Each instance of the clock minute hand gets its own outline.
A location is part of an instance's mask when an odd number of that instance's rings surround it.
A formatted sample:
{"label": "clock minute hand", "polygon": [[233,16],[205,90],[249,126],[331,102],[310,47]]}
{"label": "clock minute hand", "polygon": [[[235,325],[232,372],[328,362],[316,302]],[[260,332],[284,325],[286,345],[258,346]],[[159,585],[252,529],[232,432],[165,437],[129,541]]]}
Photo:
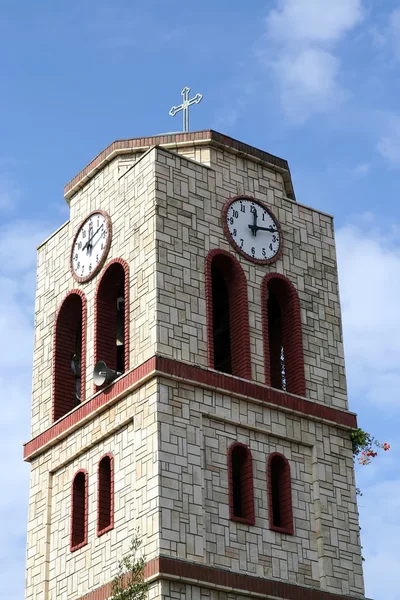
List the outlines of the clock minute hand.
{"label": "clock minute hand", "polygon": [[83,247],[82,250],[84,250],[87,246],[91,245],[91,243],[93,239],[103,226],[102,224],[90,238]]}
{"label": "clock minute hand", "polygon": [[273,233],[277,233],[278,231],[278,230],[271,227],[265,227],[257,226],[256,229],[259,230],[267,231]]}

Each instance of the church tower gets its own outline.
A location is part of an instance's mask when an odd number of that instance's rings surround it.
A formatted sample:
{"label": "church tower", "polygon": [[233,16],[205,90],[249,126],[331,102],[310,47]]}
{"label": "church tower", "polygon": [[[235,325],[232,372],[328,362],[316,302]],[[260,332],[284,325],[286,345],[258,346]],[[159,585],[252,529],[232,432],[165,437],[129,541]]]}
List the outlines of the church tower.
{"label": "church tower", "polygon": [[27,553],[26,600],[105,600],[110,597],[110,584],[137,528],[143,541],[150,600],[247,600],[259,598],[290,600],[346,600],[365,597],[350,429],[356,427],[356,416],[348,410],[333,222],[331,216],[296,202],[288,163],[282,159],[211,130],[115,141],[65,186],[71,218],[38,248],[31,439],[24,445],[24,457],[31,465]]}

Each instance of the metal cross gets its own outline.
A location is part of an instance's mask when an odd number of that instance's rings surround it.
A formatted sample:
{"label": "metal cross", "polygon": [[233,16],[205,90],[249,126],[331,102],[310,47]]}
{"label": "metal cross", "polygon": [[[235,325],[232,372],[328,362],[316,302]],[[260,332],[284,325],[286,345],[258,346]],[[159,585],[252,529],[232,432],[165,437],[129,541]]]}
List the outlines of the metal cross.
{"label": "metal cross", "polygon": [[198,93],[194,98],[189,100],[190,87],[185,87],[181,93],[183,100],[182,104],[178,106],[174,106],[170,109],[169,114],[171,116],[175,116],[178,112],[183,111],[183,131],[188,133],[189,129],[189,107],[194,104],[198,104],[202,99],[203,95]]}

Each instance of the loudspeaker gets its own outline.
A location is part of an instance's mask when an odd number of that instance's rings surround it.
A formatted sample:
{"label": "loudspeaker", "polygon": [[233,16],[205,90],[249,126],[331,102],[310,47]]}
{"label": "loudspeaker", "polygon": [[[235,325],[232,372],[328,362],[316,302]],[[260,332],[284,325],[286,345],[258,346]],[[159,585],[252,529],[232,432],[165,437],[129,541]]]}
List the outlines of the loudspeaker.
{"label": "loudspeaker", "polygon": [[104,361],[98,361],[94,368],[93,375],[93,379],[96,386],[101,386],[106,383],[110,383],[120,375],[122,375],[118,371],[108,368]]}

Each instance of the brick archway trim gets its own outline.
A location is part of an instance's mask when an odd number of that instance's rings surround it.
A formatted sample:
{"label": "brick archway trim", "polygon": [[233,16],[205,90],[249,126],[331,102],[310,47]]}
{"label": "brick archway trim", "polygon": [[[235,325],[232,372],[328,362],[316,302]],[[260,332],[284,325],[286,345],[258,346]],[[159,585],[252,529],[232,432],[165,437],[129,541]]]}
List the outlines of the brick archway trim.
{"label": "brick archway trim", "polygon": [[[282,453],[274,452],[269,455],[267,462],[267,479],[268,501],[268,508],[269,528],[274,531],[294,535],[293,518],[290,466],[286,457]],[[274,457],[278,457],[284,462],[284,471],[280,501],[281,507],[281,513],[284,518],[285,525],[279,527],[273,524],[273,518],[272,486],[271,467],[271,463]]]}
{"label": "brick archway trim", "polygon": [[[230,518],[231,520],[251,525],[255,525],[254,491],[253,478],[253,470],[252,455],[250,449],[244,444],[239,442],[235,442],[228,448],[228,476],[229,498],[229,506]],[[246,465],[243,479],[241,492],[242,496],[242,501],[244,508],[245,517],[240,517],[234,514],[233,474],[233,464],[232,455],[235,449],[242,447],[246,454]]]}
{"label": "brick archway trim", "polygon": [[[76,551],[84,546],[88,543],[88,472],[84,469],[79,469],[75,474],[72,481],[71,490],[71,498],[70,531],[70,551],[72,552]],[[83,498],[84,505],[83,509],[84,515],[83,514],[84,522],[84,537],[83,541],[77,544],[73,543],[74,514],[76,509],[74,502],[74,484],[77,477],[81,472],[84,476],[84,500]]]}
{"label": "brick archway trim", "polygon": [[278,273],[269,273],[263,279],[261,286],[261,304],[263,337],[264,357],[265,381],[266,385],[271,386],[270,354],[268,324],[268,311],[267,307],[268,285],[273,279],[283,281],[287,289],[289,309],[286,319],[291,321],[284,324],[284,335],[286,338],[286,342],[290,349],[290,355],[287,357],[290,362],[287,372],[288,392],[305,397],[306,391],[304,368],[304,357],[302,337],[301,314],[300,303],[296,288],[290,280],[283,275]]}
{"label": "brick archway trim", "polygon": [[65,303],[72,295],[76,295],[80,297],[82,305],[82,312],[81,316],[82,322],[82,340],[81,363],[81,403],[85,402],[86,396],[86,349],[87,327],[87,303],[85,294],[80,289],[74,289],[67,293],[57,311],[54,323],[53,346],[52,377],[52,420],[54,423],[56,413],[55,406],[57,389],[60,382],[61,373],[58,373],[56,366],[57,364],[58,349],[57,326],[60,313],[63,308]]}
{"label": "brick archway trim", "polygon": [[[232,357],[232,371],[234,375],[247,379],[251,379],[251,360],[247,282],[244,272],[237,258],[227,251],[218,248],[214,248],[208,253],[205,262],[205,293],[206,297],[208,366],[212,369],[214,368],[214,347],[213,314],[212,277],[211,271],[212,263],[216,257],[221,256],[230,261],[230,265],[233,272],[227,282],[229,301],[233,299],[234,305],[230,307],[231,355]],[[238,317],[236,321],[233,320],[232,316],[235,312]],[[235,290],[232,289],[233,283],[233,277],[235,280]]]}
{"label": "brick archway trim", "polygon": [[[102,456],[98,463],[97,476],[97,519],[96,532],[98,537],[113,529],[114,525],[114,458],[111,453],[107,453]],[[101,520],[102,500],[102,494],[106,493],[102,490],[101,474],[100,469],[102,461],[107,458],[110,460],[110,491],[109,489],[110,497],[110,523],[105,527],[100,527]]]}
{"label": "brick archway trim", "polygon": [[[170,580],[175,582],[204,587],[237,594],[275,599],[290,600],[354,600],[354,596],[344,595],[276,580],[268,579],[204,565],[166,556],[160,556],[147,562],[144,573],[145,579],[151,583],[160,580]],[[78,600],[107,600],[111,594],[111,583],[107,583],[83,596]]]}
{"label": "brick archway trim", "polygon": [[[130,289],[129,268],[128,263],[124,260],[120,258],[116,258],[109,261],[103,271],[102,275],[97,284],[95,295],[95,308],[94,331],[94,365],[100,360],[105,358],[98,356],[98,306],[98,296],[100,287],[104,277],[111,266],[116,263],[121,265],[124,271],[124,364],[125,372],[129,370],[129,347],[129,326],[130,322],[129,315],[130,308],[129,293]],[[97,388],[94,384],[94,389],[96,392]]]}

